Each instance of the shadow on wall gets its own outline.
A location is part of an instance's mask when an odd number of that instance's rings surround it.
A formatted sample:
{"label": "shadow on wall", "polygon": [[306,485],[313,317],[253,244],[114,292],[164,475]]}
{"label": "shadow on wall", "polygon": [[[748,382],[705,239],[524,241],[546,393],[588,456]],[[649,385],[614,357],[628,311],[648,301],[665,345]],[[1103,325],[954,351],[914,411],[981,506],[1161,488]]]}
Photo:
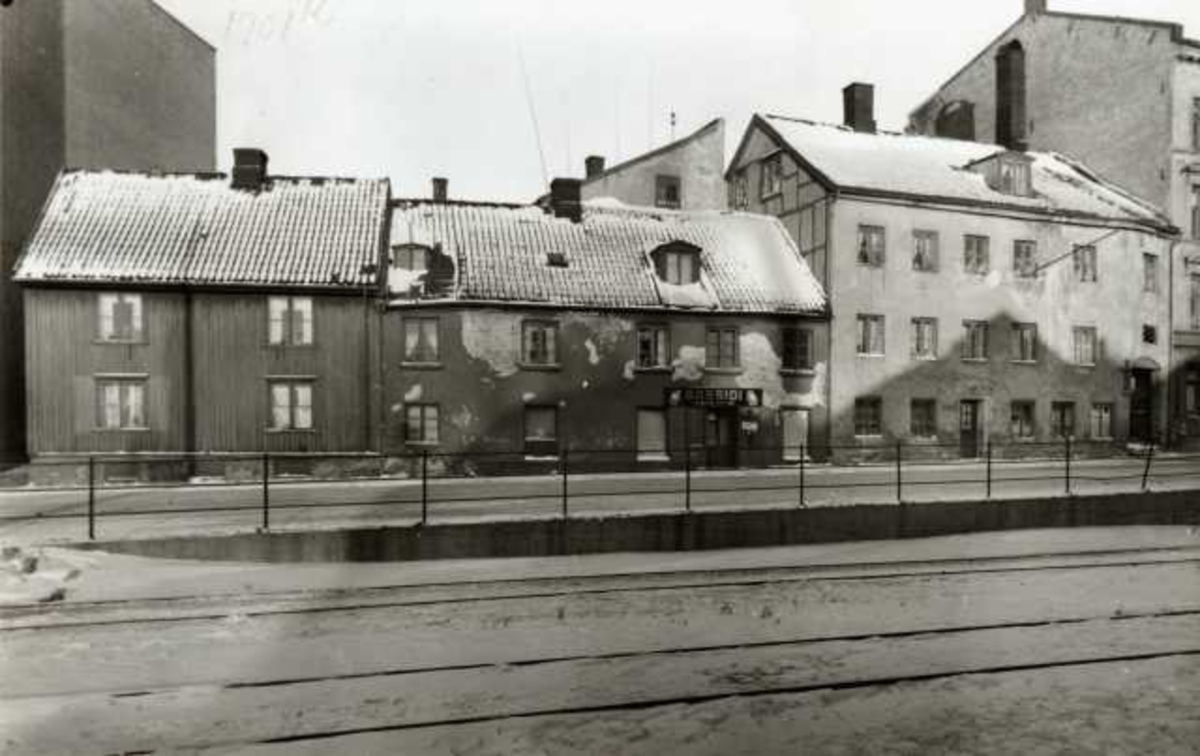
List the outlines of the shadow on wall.
{"label": "shadow on wall", "polygon": [[[863,388],[843,406],[833,408],[834,460],[892,459],[897,441],[905,445],[905,459],[978,457],[990,443],[996,456],[1025,457],[1062,455],[1058,445],[1069,434],[1081,454],[1129,441],[1157,440],[1161,434],[1166,382],[1151,360],[1132,363],[1109,354],[1100,328],[1090,330],[1095,349],[1087,349],[1087,332],[1067,334],[1065,339],[1079,354],[1061,355],[1044,340],[1044,333],[1004,312],[986,321],[939,321],[934,358],[914,354],[915,326],[906,322],[908,338],[898,345],[886,344],[888,350],[902,348],[908,361],[903,371]],[[985,327],[986,336],[967,336],[968,325]],[[947,343],[947,332],[960,332],[959,338]],[[886,446],[886,451],[871,453],[869,447]]]}

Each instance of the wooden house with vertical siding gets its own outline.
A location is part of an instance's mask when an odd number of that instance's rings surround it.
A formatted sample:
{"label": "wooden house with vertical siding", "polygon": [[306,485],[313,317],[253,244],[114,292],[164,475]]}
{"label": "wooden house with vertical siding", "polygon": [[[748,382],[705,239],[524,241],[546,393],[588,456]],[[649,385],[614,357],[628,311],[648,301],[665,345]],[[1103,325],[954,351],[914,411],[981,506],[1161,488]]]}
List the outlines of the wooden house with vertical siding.
{"label": "wooden house with vertical siding", "polygon": [[169,175],[66,170],[59,176],[14,273],[25,298],[29,452],[34,462],[81,459],[92,453],[119,454],[130,477],[177,476],[184,458],[195,452],[295,452],[313,456],[374,450],[377,412],[374,387],[378,317],[375,307],[377,265],[388,230],[390,186],[387,180],[269,176],[265,152],[236,149],[234,173]]}

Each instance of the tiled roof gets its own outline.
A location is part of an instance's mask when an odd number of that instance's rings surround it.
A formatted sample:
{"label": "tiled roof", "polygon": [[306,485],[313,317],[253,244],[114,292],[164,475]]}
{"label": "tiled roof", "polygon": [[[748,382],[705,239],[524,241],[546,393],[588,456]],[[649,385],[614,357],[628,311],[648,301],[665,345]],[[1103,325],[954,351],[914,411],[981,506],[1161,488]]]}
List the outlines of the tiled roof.
{"label": "tiled roof", "polygon": [[[592,308],[696,308],[743,312],[823,312],[825,294],[782,225],[774,217],[728,212],[680,212],[628,206],[611,201],[585,202],[581,223],[558,218],[534,206],[495,206],[461,203],[399,202],[392,218],[391,244],[417,243],[439,246],[456,264],[454,284],[447,297],[458,300],[537,303]],[[656,277],[649,252],[674,240],[700,247],[701,277],[699,286],[670,287]],[[560,253],[566,258],[566,268],[548,264],[548,253]]]}
{"label": "tiled roof", "polygon": [[988,186],[983,175],[967,168],[972,164],[1006,151],[998,145],[951,139],[882,132],[876,133],[857,132],[847,127],[779,116],[759,116],[796,153],[839,189],[899,194],[962,202],[1003,205],[1034,212],[1063,214],[1152,225],[1170,229],[1170,221],[1158,208],[1092,173],[1079,163],[1056,153],[1026,152],[1032,160],[1032,179],[1035,196],[1025,197],[1001,193]]}
{"label": "tiled roof", "polygon": [[314,179],[270,177],[260,193],[232,189],[224,175],[157,175],[69,170],[58,177],[14,275],[18,281],[131,282],[224,285],[355,286],[374,283],[375,275],[363,266],[376,262],[390,195],[387,180]]}

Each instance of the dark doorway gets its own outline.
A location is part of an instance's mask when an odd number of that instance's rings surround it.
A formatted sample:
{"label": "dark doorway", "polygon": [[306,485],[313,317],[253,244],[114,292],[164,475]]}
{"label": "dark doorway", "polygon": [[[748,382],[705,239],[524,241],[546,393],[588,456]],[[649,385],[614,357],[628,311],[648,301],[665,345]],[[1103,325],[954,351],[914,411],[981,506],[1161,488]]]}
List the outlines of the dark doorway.
{"label": "dark doorway", "polygon": [[1133,389],[1130,400],[1130,439],[1150,444],[1153,440],[1153,380],[1151,370],[1135,369],[1132,371],[1133,381]]}
{"label": "dark doorway", "polygon": [[963,400],[960,404],[960,455],[965,458],[975,458],[979,456],[980,439],[980,400]]}
{"label": "dark doorway", "polygon": [[712,468],[729,468],[737,466],[737,409],[733,408],[709,409],[705,414],[705,434],[706,466]]}

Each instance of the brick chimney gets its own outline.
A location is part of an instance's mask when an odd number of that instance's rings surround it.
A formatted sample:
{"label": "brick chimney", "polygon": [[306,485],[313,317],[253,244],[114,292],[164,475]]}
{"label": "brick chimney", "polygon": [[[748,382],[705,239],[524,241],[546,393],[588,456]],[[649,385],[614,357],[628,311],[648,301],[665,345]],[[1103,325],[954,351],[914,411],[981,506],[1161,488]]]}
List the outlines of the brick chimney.
{"label": "brick chimney", "polygon": [[258,191],[262,189],[267,177],[268,155],[263,150],[256,148],[234,148],[234,161],[231,180],[231,188],[249,191]]}
{"label": "brick chimney", "polygon": [[563,178],[556,178],[551,181],[551,187],[550,205],[555,217],[568,219],[577,223],[582,219],[581,188],[581,179]]}
{"label": "brick chimney", "polygon": [[1027,150],[1026,107],[1026,85],[1025,56],[1023,48],[1019,41],[1014,40],[1000,49],[996,56],[996,112],[995,141],[1009,150],[1022,151]]}
{"label": "brick chimney", "polygon": [[1048,4],[1047,0],[1025,0],[1025,15],[1030,16],[1042,14],[1046,13],[1048,10]]}
{"label": "brick chimney", "polygon": [[876,124],[873,113],[874,105],[874,87],[870,84],[857,82],[849,85],[843,89],[844,119],[844,124],[857,132],[876,133]]}
{"label": "brick chimney", "polygon": [[434,202],[443,203],[447,201],[448,195],[448,179],[443,177],[434,177],[432,180],[432,198]]}
{"label": "brick chimney", "polygon": [[604,172],[606,162],[604,156],[592,155],[585,158],[585,176],[588,180]]}

